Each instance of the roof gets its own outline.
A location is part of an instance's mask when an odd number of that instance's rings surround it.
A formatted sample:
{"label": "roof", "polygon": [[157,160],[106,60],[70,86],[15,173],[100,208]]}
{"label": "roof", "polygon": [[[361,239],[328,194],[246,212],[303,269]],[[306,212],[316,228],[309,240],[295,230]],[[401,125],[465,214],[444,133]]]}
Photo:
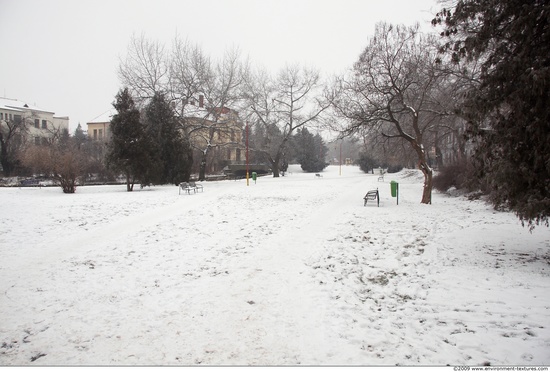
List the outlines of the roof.
{"label": "roof", "polygon": [[99,115],[87,123],[88,124],[99,123],[103,123],[110,122],[112,118],[116,113],[116,109],[112,108]]}
{"label": "roof", "polygon": [[10,110],[15,111],[23,112],[31,110],[32,111],[39,111],[54,114],[54,112],[52,111],[45,110],[18,100],[14,99],[0,97],[0,109]]}

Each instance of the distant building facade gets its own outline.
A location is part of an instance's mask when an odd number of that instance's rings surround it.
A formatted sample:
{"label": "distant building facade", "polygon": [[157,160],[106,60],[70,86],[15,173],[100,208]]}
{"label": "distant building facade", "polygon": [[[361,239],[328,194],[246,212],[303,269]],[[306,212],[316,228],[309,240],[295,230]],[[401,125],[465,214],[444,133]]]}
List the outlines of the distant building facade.
{"label": "distant building facade", "polygon": [[[226,165],[237,164],[244,164],[246,160],[243,145],[243,124],[236,111],[226,107],[206,108],[201,95],[198,100],[192,101],[186,106],[184,119],[186,128],[188,128],[190,141],[194,149],[194,163],[200,162],[201,154],[207,147],[210,147],[209,154],[207,160],[206,169],[208,173],[217,172],[221,172]],[[199,165],[195,164],[194,169]]]}
{"label": "distant building facade", "polygon": [[45,110],[15,99],[5,98],[0,98],[0,126],[6,126],[11,123],[23,122],[27,125],[25,133],[26,139],[37,145],[44,144],[56,136],[62,133],[69,130],[69,117],[65,116],[55,116],[54,111]]}
{"label": "distant building facade", "polygon": [[110,141],[112,134],[110,128],[110,124],[112,117],[116,114],[116,110],[112,109],[95,118],[87,123],[87,134],[88,138],[94,141],[99,141],[106,142]]}
{"label": "distant building facade", "polygon": [[[233,164],[243,164],[245,160],[245,154],[243,150],[243,124],[240,120],[237,112],[226,107],[220,108],[207,108],[204,104],[204,97],[200,94],[196,99],[192,99],[186,103],[183,115],[184,126],[189,129],[187,133],[194,149],[194,171],[198,171],[198,165],[201,159],[201,153],[209,144],[210,148],[206,168],[208,172],[221,172],[226,165]],[[111,118],[116,114],[116,110],[111,109],[87,123],[87,137],[93,141],[101,141],[106,142],[110,141],[112,134],[110,127]],[[176,109],[176,105],[172,103],[172,108]]]}

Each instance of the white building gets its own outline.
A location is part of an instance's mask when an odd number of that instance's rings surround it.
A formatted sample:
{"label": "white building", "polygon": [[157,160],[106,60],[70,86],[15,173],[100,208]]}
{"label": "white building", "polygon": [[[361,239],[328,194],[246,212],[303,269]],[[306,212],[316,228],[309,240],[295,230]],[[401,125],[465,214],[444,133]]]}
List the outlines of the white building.
{"label": "white building", "polygon": [[18,100],[0,97],[0,126],[4,131],[8,124],[23,121],[27,124],[28,134],[28,140],[32,141],[36,144],[44,143],[55,135],[69,129],[69,118],[65,116],[55,116],[54,112],[42,109]]}

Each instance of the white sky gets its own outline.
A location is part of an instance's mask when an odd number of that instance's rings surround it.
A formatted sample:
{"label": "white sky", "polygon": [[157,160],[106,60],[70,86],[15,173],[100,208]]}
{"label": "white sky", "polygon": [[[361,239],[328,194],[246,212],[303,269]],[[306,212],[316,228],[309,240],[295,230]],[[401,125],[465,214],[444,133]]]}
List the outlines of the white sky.
{"label": "white sky", "polygon": [[432,15],[440,8],[435,0],[136,0],[0,0],[0,96],[17,99],[70,118],[71,133],[80,121],[85,131],[85,124],[109,109],[120,86],[117,71],[120,58],[124,57],[132,34],[141,34],[164,43],[169,47],[176,34],[202,46],[210,56],[217,57],[227,48],[236,46],[256,65],[261,65],[275,72],[286,63],[298,63],[315,67],[326,75],[341,72],[352,65],[372,34],[377,21],[408,24],[418,22],[428,31]]}

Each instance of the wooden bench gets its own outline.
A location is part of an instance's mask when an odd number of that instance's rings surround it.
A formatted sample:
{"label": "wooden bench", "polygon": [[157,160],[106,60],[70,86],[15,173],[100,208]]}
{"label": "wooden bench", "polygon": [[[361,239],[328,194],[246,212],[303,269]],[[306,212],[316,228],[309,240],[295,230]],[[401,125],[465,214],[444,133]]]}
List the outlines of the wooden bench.
{"label": "wooden bench", "polygon": [[372,190],[368,191],[364,198],[364,206],[366,206],[369,199],[370,200],[375,200],[377,201],[377,205],[379,208],[379,192],[377,188],[376,190]]}

